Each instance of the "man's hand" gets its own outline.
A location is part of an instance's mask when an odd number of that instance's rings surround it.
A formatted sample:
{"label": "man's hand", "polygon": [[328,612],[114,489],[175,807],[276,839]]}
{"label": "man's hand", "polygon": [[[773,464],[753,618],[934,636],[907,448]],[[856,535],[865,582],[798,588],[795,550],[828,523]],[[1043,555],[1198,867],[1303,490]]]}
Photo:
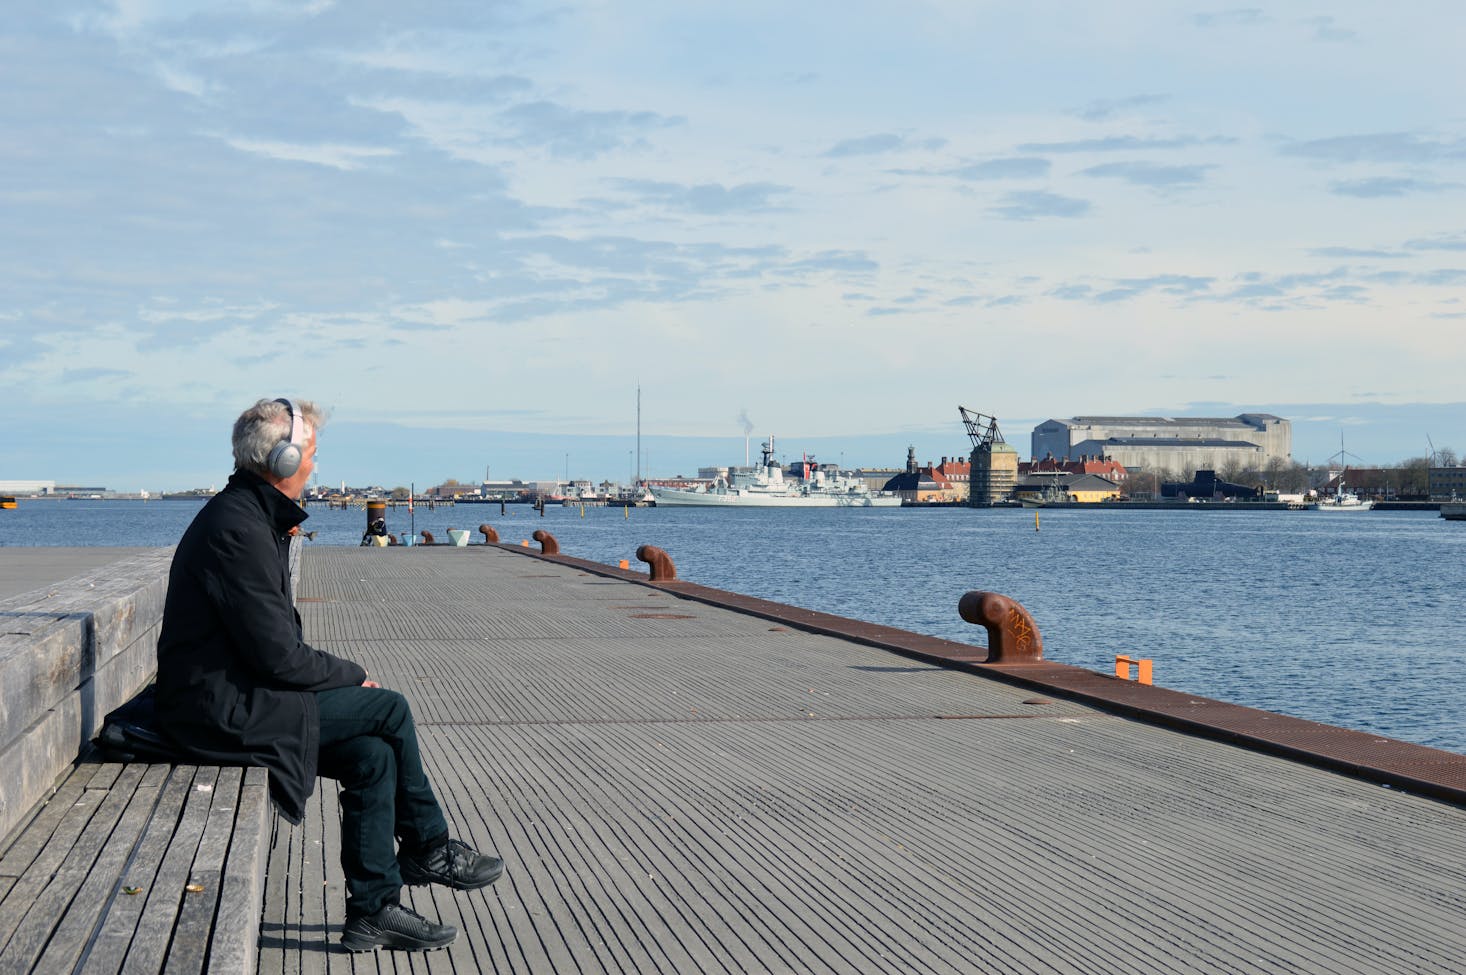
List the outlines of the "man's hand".
{"label": "man's hand", "polygon": [[371,688],[380,688],[381,685],[377,682],[371,679],[370,678],[369,671],[363,681],[361,686]]}

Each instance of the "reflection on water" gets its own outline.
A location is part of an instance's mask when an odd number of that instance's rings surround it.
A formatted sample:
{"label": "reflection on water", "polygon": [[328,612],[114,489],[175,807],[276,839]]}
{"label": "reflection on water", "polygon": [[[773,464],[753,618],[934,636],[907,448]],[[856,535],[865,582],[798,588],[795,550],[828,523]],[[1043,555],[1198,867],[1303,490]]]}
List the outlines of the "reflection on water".
{"label": "reflection on water", "polygon": [[[1152,657],[1158,683],[1177,689],[1466,752],[1466,721],[1458,702],[1466,686],[1466,612],[1459,597],[1466,579],[1466,523],[1444,522],[1433,513],[1377,512],[1344,515],[1312,512],[1045,511],[1035,532],[1033,511],[948,509],[798,510],[635,509],[550,508],[543,518],[526,506],[475,505],[415,511],[415,527],[445,539],[447,529],[493,524],[504,541],[514,545],[540,527],[555,533],[565,554],[614,564],[647,543],[667,549],[685,580],[977,644],[984,636],[956,616],[956,601],[968,589],[992,589],[1019,599],[1038,619],[1048,658],[1108,672],[1117,653]],[[190,501],[147,502],[23,502],[17,511],[0,512],[0,545],[166,545],[174,543],[200,505]],[[319,532],[313,544],[355,545],[365,526],[364,511],[314,508],[305,527]],[[406,509],[391,509],[387,519],[394,534],[410,527]]]}

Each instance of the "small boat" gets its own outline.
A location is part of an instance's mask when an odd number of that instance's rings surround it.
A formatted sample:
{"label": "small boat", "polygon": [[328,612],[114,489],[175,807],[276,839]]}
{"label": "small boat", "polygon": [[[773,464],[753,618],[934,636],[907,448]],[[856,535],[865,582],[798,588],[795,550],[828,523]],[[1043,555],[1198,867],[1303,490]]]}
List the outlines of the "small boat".
{"label": "small boat", "polygon": [[12,510],[17,508],[17,502],[15,496],[0,496],[0,510]]}
{"label": "small boat", "polygon": [[1440,517],[1447,520],[1453,520],[1466,521],[1466,502],[1443,502],[1440,506]]}
{"label": "small boat", "polygon": [[[1337,473],[1337,481],[1333,495],[1319,496],[1316,501],[1305,505],[1305,510],[1341,512],[1363,511],[1370,510],[1374,502],[1361,499],[1358,495],[1346,489],[1345,479],[1348,469],[1347,458],[1355,456],[1344,450],[1342,432],[1340,439],[1341,451],[1329,458],[1330,468],[1335,460],[1339,460],[1340,468]],[[1330,474],[1332,480],[1335,474],[1331,469]]]}
{"label": "small boat", "polygon": [[1305,505],[1305,510],[1329,511],[1336,512],[1371,510],[1374,502],[1361,499],[1357,494],[1347,491],[1341,481],[1335,494],[1321,497],[1316,501]]}

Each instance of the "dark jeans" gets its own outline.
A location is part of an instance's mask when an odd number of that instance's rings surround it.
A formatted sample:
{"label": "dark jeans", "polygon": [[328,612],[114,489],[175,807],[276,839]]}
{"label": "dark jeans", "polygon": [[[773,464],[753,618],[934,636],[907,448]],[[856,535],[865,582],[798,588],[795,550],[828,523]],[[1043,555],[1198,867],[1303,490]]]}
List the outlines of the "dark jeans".
{"label": "dark jeans", "polygon": [[415,851],[447,834],[446,822],[422,767],[413,719],[408,701],[398,692],[381,688],[347,687],[317,692],[320,726],[318,775],[340,781],[342,822],[341,861],[346,884],[348,917],[374,913],[387,903],[398,903],[402,884],[393,838],[400,838],[404,849]]}

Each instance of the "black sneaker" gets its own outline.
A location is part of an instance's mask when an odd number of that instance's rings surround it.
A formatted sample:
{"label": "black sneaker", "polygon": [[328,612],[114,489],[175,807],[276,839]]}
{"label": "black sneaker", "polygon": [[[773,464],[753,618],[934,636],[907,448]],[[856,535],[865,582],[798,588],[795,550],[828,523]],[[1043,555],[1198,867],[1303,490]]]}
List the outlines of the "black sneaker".
{"label": "black sneaker", "polygon": [[503,870],[503,860],[496,856],[480,854],[461,841],[449,838],[427,852],[416,856],[399,852],[398,861],[403,882],[408,885],[438,884],[459,890],[473,890],[488,886],[499,878]]}
{"label": "black sneaker", "polygon": [[354,952],[367,951],[382,947],[409,950],[435,950],[451,944],[456,938],[457,931],[453,926],[432,922],[408,908],[397,904],[387,904],[374,914],[350,918],[344,926],[341,943],[347,950]]}

